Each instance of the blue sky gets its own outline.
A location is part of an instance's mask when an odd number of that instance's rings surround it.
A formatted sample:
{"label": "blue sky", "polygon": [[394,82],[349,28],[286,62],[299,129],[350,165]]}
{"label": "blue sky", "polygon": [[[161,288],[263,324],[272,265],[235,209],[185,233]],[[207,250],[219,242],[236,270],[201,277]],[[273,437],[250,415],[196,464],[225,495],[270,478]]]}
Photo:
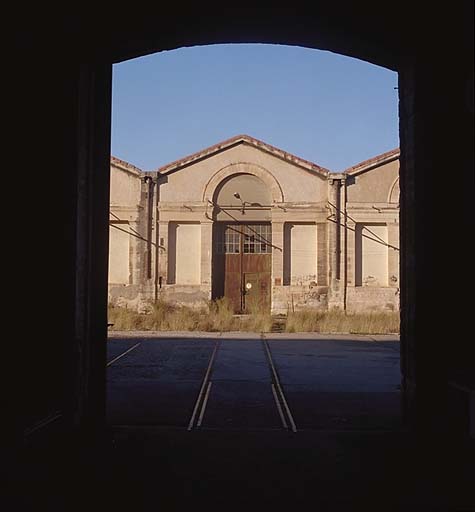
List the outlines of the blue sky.
{"label": "blue sky", "polygon": [[153,170],[163,165],[238,134],[244,133],[334,171],[340,171],[359,162],[399,146],[397,73],[359,60],[324,51],[280,45],[236,44],[184,48],[155,54],[113,65],[112,127],[112,154],[145,170]]}

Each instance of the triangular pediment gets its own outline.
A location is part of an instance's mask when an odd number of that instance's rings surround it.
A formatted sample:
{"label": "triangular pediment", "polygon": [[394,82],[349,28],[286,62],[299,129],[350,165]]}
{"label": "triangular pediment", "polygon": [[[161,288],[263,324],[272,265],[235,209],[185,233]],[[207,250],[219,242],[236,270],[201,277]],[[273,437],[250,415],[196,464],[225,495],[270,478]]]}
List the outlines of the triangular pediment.
{"label": "triangular pediment", "polygon": [[248,145],[282,160],[306,170],[321,177],[326,177],[330,172],[329,170],[309,161],[303,159],[248,135],[238,135],[192,154],[161,167],[156,170],[158,174],[165,175],[176,172],[193,164],[240,145]]}

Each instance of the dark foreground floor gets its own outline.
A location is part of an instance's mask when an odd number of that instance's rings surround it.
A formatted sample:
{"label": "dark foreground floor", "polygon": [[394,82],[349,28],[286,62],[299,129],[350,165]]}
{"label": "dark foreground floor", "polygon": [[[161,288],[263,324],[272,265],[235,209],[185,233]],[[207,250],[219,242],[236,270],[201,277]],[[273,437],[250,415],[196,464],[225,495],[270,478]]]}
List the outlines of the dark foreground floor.
{"label": "dark foreground floor", "polygon": [[475,510],[473,478],[473,447],[446,447],[436,440],[416,443],[403,433],[339,432],[308,431],[296,433],[281,431],[247,431],[215,430],[193,431],[151,427],[117,428],[111,438],[92,450],[88,446],[74,451],[70,443],[63,452],[37,452],[36,457],[25,461],[26,472],[13,490],[15,506],[4,510],[59,511],[109,510],[114,511],[187,511],[191,510],[262,511],[281,510],[304,511],[463,511]]}
{"label": "dark foreground floor", "polygon": [[9,471],[11,505],[3,510],[70,512],[91,510],[140,512],[145,511],[320,511],[437,512],[475,510],[475,476],[473,444],[450,445],[442,438],[416,440],[403,430],[399,410],[398,341],[375,343],[370,340],[290,340],[274,338],[268,344],[297,429],[296,433],[282,427],[272,392],[271,371],[259,336],[246,341],[229,339],[222,342],[209,375],[210,391],[200,428],[187,429],[216,340],[164,339],[118,339],[109,344],[109,363],[141,341],[139,345],[108,367],[108,427],[103,437],[79,445],[58,435],[24,453],[24,458]]}

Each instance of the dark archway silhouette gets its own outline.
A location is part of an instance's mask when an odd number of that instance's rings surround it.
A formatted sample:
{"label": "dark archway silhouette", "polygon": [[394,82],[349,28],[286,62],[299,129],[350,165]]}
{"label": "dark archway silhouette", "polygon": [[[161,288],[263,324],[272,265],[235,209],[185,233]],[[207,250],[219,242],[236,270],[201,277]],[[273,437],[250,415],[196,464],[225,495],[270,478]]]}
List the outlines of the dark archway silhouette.
{"label": "dark archway silhouette", "polygon": [[[90,441],[104,432],[104,402],[107,281],[111,73],[113,63],[157,51],[199,44],[243,42],[290,44],[333,51],[390,68],[399,73],[401,164],[401,332],[405,415],[412,431],[457,442],[468,437],[474,421],[469,405],[473,395],[473,369],[466,320],[472,317],[472,301],[463,298],[473,287],[472,259],[465,240],[473,230],[472,194],[474,181],[473,114],[473,3],[466,1],[417,13],[409,2],[399,1],[390,13],[374,9],[373,2],[358,2],[342,8],[341,3],[316,2],[312,10],[292,8],[209,9],[202,5],[198,11],[160,13],[156,16],[133,5],[126,10],[110,12],[106,18],[84,8],[81,15],[44,17],[40,22],[30,14],[23,19],[17,38],[22,51],[18,56],[14,97],[17,164],[24,154],[35,167],[34,186],[22,188],[30,196],[21,226],[28,226],[27,245],[20,252],[22,269],[36,268],[44,280],[32,283],[30,270],[22,289],[33,289],[40,299],[46,291],[54,297],[48,303],[38,300],[31,319],[45,341],[24,339],[32,365],[27,373],[28,399],[21,405],[26,437],[31,440],[39,433],[48,444],[58,431],[65,436]],[[49,228],[34,229],[32,218],[37,210]]]}

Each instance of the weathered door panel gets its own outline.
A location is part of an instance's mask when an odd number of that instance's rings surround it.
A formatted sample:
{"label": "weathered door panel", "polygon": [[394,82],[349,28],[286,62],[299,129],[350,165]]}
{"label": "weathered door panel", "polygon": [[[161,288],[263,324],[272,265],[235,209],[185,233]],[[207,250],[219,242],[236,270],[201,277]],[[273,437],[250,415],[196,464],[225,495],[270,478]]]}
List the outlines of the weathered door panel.
{"label": "weathered door panel", "polygon": [[259,273],[266,272],[271,273],[271,254],[243,254],[243,272],[246,273],[258,272]]}
{"label": "weathered door panel", "polygon": [[[271,254],[244,254],[243,257],[244,308],[247,312],[254,307],[260,309],[268,309],[270,306],[270,291],[271,269]],[[246,287],[247,282],[251,284],[251,288]]]}
{"label": "weathered door panel", "polygon": [[[264,225],[253,225],[220,223],[215,225],[215,232],[213,244],[213,298],[226,297],[232,305],[235,312],[248,312],[253,308],[266,309],[270,308],[271,296],[271,282],[270,225],[266,226],[266,237],[269,238],[268,244],[264,245],[262,236],[258,231]],[[252,287],[246,288],[246,283],[250,283]],[[230,234],[226,236],[227,229]]]}
{"label": "weathered door panel", "polygon": [[242,289],[241,266],[241,254],[225,254],[224,273],[224,295],[231,303],[235,312],[241,311],[242,307]]}
{"label": "weathered door panel", "polygon": [[250,312],[254,309],[258,307],[260,297],[259,286],[259,273],[243,273],[243,282],[244,306],[243,308],[245,312]]}

